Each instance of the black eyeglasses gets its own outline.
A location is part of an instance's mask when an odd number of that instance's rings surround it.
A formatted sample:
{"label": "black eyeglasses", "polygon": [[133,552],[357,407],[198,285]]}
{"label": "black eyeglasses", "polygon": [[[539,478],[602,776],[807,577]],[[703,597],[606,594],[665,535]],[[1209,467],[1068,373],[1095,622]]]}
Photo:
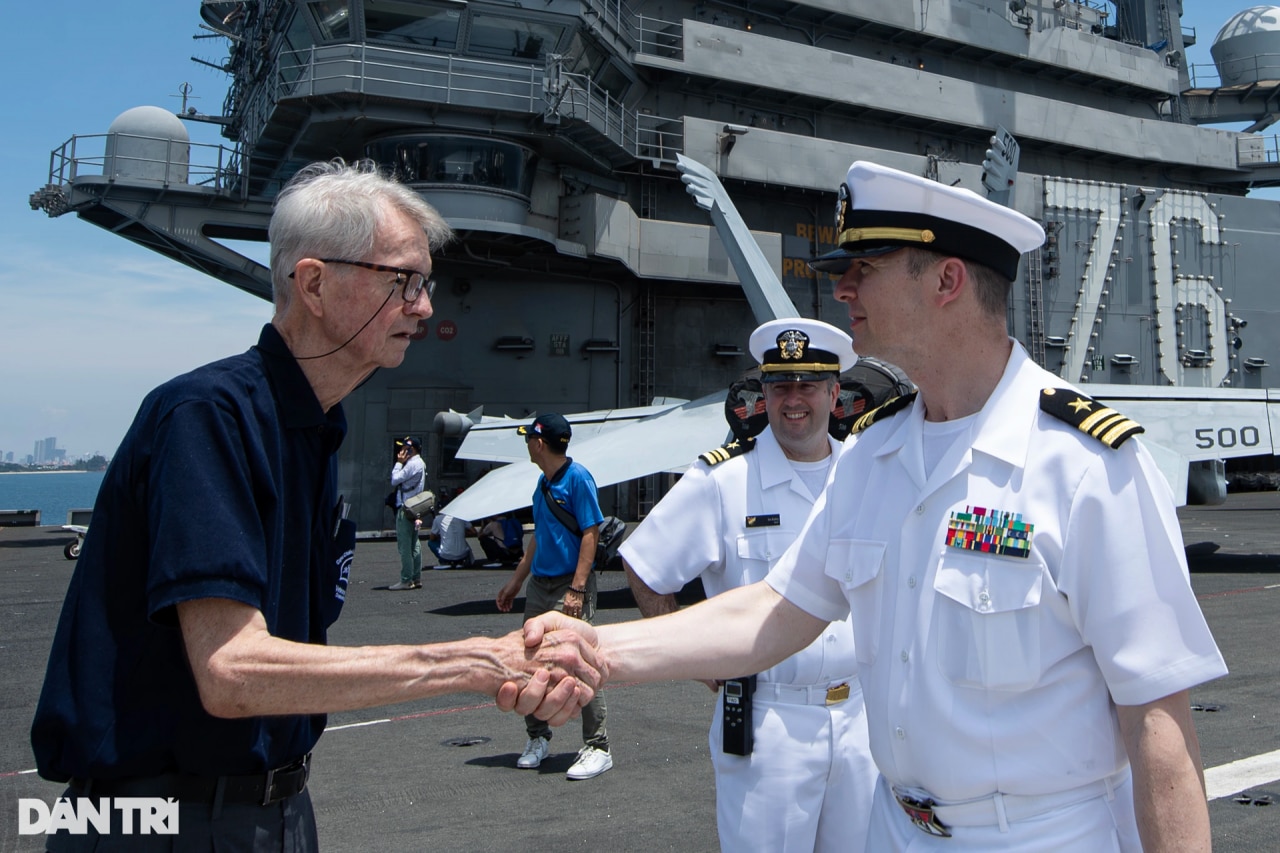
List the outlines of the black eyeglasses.
{"label": "black eyeglasses", "polygon": [[424,288],[429,302],[433,296],[436,284],[435,279],[430,279],[420,272],[408,269],[367,262],[341,259],[319,258],[321,262],[355,266],[375,271],[394,273],[396,277],[395,286],[403,286],[402,296],[405,302],[414,303]]}

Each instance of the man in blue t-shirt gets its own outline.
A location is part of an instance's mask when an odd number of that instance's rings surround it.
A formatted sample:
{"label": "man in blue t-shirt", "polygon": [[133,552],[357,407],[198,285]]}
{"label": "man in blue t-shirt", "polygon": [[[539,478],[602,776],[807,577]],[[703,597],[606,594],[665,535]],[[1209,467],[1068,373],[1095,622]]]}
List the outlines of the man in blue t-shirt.
{"label": "man in blue t-shirt", "polygon": [[[307,785],[310,755],[329,713],[463,691],[494,694],[500,706],[561,721],[588,699],[596,679],[590,647],[556,644],[565,653],[541,663],[525,649],[521,633],[435,645],[350,648],[326,645],[326,633],[345,601],[356,533],[337,490],[337,451],[348,428],[340,400],[377,368],[399,366],[420,320],[430,317],[432,254],[452,235],[449,226],[414,190],[381,176],[373,164],[335,161],[305,167],[279,192],[269,230],[275,314],[254,348],[168,381],[147,396],[103,479],[91,526],[68,588],[30,734],[40,776],[69,785],[64,797],[98,801],[89,807],[102,812],[104,798],[174,798],[184,849],[317,849],[318,841]],[[92,822],[88,832],[50,837],[49,849],[87,851],[113,845]],[[129,849],[169,849],[172,840],[156,835],[150,847],[134,837]],[[108,807],[110,836],[126,833],[119,811]],[[556,687],[537,669],[549,664]]]}
{"label": "man in blue t-shirt", "polygon": [[[525,437],[530,458],[543,472],[533,496],[534,537],[508,581],[495,599],[500,611],[509,612],[527,577],[529,581],[524,616],[526,621],[553,609],[591,623],[595,613],[597,586],[593,569],[602,515],[598,502],[596,485],[589,471],[565,455],[572,435],[570,425],[562,415],[548,412],[517,431]],[[606,705],[599,693],[582,710],[584,746],[566,775],[571,781],[596,777],[612,767],[606,728]],[[528,741],[516,766],[526,769],[537,768],[549,752],[550,726],[531,714],[525,718]]]}

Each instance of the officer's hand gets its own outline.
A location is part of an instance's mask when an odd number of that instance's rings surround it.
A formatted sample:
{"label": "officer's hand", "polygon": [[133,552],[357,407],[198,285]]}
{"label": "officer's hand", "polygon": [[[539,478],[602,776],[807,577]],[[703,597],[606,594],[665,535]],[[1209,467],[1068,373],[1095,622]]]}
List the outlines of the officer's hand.
{"label": "officer's hand", "polygon": [[[521,666],[530,676],[526,679],[510,679],[499,687],[496,696],[498,707],[504,710],[515,710],[523,714],[531,713],[553,725],[560,725],[577,716],[580,709],[594,697],[595,689],[607,678],[607,672],[600,662],[596,648],[598,636],[591,626],[553,611],[526,623],[525,632],[516,632],[500,641],[504,646],[510,637],[521,643],[524,662]],[[538,638],[531,642],[529,626],[536,621],[537,625],[533,633]]]}
{"label": "officer's hand", "polygon": [[563,678],[551,687],[552,676],[547,670],[540,670],[533,674],[522,690],[513,682],[507,682],[499,689],[496,699],[497,706],[504,711],[514,711],[522,715],[532,714],[554,726],[559,726],[579,716],[580,710],[595,695],[593,690],[573,678]]}

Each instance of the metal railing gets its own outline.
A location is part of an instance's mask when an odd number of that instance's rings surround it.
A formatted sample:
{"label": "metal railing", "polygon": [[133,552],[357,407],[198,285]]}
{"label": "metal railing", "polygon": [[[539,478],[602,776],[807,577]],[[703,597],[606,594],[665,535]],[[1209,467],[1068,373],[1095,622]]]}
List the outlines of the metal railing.
{"label": "metal railing", "polygon": [[1214,88],[1245,84],[1259,80],[1280,80],[1280,54],[1269,54],[1265,53],[1242,57],[1224,62],[1221,70],[1216,63],[1196,63],[1188,66],[1192,86],[1199,88]]}
{"label": "metal railing", "polygon": [[683,60],[683,22],[667,20],[640,15],[636,17],[639,42],[638,51],[642,54],[678,60]]}
{"label": "metal railing", "polygon": [[282,54],[269,78],[253,95],[245,110],[243,140],[259,140],[278,102],[339,94],[353,94],[547,116],[551,121],[568,119],[584,123],[630,155],[653,159],[656,150],[663,161],[674,161],[674,153],[682,149],[677,120],[637,115],[634,109],[617,100],[588,75],[558,72],[551,79],[542,67],[367,45],[319,46]]}
{"label": "metal railing", "polygon": [[635,112],[613,98],[611,94],[594,83],[590,76],[563,72],[557,75],[558,84],[554,100],[547,103],[547,112],[562,120],[566,118],[583,122],[635,157],[637,135],[637,117]]}
{"label": "metal railing", "polygon": [[638,158],[651,160],[655,165],[659,163],[674,164],[676,160],[676,155],[683,152],[684,131],[682,118],[671,118],[641,112],[637,117],[637,143],[635,154]]}
{"label": "metal railing", "polygon": [[[231,192],[239,180],[238,158],[236,152],[223,146],[124,133],[73,136],[61,146],[51,151],[49,184],[66,187],[84,176],[137,180],[148,180],[167,185],[201,186],[223,193]],[[115,141],[115,151],[108,150],[108,141]]]}
{"label": "metal railing", "polygon": [[623,0],[584,0],[585,9],[591,14],[633,51],[636,47],[635,14]]}

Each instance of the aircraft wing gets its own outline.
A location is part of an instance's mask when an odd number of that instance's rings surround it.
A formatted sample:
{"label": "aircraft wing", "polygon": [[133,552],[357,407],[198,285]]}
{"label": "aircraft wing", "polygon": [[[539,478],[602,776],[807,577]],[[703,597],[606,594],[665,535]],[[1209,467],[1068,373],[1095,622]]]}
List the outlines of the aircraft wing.
{"label": "aircraft wing", "polygon": [[[455,456],[462,459],[506,463],[528,462],[524,437],[515,432],[518,427],[532,422],[533,418],[521,419],[485,417],[483,421],[475,423],[465,430],[465,437]],[[657,398],[651,406],[598,411],[566,415],[573,431],[573,444],[575,448],[593,438],[638,420],[668,411],[689,401],[676,398]]]}
{"label": "aircraft wing", "polygon": [[[724,389],[693,402],[565,416],[574,430],[569,455],[586,466],[601,487],[659,472],[684,470],[700,453],[723,444],[729,434],[724,415]],[[678,171],[696,205],[707,211],[759,324],[783,317],[801,316],[713,170],[698,162],[678,154]],[[539,470],[528,461],[522,438],[513,431],[522,421],[491,423],[474,413],[458,456],[467,459],[513,463],[489,472],[447,505],[449,514],[471,520],[530,505]]]}
{"label": "aircraft wing", "polygon": [[[590,471],[598,486],[602,487],[664,471],[680,472],[694,462],[698,454],[723,444],[730,435],[724,413],[725,392],[719,392],[678,406],[662,406],[656,414],[622,423],[598,422],[599,430],[580,429],[576,416],[567,416],[575,430],[568,454]],[[471,521],[529,506],[541,471],[527,459],[522,438],[509,429],[509,437],[518,441],[522,459],[489,472],[442,508],[442,512]],[[474,432],[483,428],[477,425],[468,435],[468,442]]]}
{"label": "aircraft wing", "polygon": [[1171,487],[1180,506],[1188,502],[1188,473],[1192,464],[1232,458],[1280,453],[1280,389],[1197,388],[1091,384],[1083,388],[1087,393],[1142,425],[1146,431],[1138,437],[1151,451]]}

